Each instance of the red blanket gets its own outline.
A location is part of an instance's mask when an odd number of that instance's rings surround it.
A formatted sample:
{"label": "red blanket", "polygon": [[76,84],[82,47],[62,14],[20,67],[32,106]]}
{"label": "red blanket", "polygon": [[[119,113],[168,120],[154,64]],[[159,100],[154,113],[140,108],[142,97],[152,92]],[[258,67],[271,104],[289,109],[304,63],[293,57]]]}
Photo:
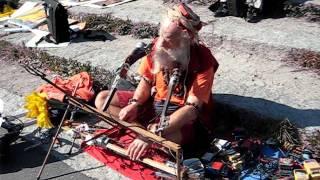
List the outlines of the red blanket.
{"label": "red blanket", "polygon": [[[143,164],[138,162],[134,162],[126,158],[115,153],[98,146],[86,146],[83,150],[101,162],[115,170],[131,179],[138,180],[143,180],[147,179],[149,180],[158,179],[154,174],[156,170]],[[132,142],[135,136],[131,131],[127,131],[123,134],[117,132],[110,135],[110,133],[113,129],[107,130],[105,132],[107,135],[109,133],[108,137],[110,137],[115,140],[125,148]],[[145,154],[148,154],[148,158],[151,158],[158,161],[163,162],[165,158],[165,155],[158,151],[154,148],[150,148]]]}

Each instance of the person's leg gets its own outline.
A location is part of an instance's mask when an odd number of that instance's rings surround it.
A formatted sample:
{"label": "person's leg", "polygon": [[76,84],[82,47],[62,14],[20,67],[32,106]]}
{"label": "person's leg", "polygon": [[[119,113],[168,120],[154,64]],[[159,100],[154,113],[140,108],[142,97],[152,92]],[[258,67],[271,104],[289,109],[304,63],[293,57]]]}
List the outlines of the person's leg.
{"label": "person's leg", "polygon": [[166,135],[165,138],[171,141],[181,145],[192,143],[194,140],[195,134],[194,123],[190,123],[183,126],[180,130],[170,134]]}
{"label": "person's leg", "polygon": [[182,144],[183,140],[182,142],[183,137],[182,139],[182,133],[179,131],[172,133],[165,136],[166,139],[170,141],[174,142],[178,144]]}
{"label": "person's leg", "polygon": [[[129,99],[133,97],[133,92],[131,91],[117,91],[113,98],[112,97],[111,103],[107,110],[107,112],[114,116],[118,117],[120,110],[128,104]],[[103,91],[98,94],[95,101],[95,105],[97,109],[102,110],[102,107],[109,93],[108,89],[107,91]]]}

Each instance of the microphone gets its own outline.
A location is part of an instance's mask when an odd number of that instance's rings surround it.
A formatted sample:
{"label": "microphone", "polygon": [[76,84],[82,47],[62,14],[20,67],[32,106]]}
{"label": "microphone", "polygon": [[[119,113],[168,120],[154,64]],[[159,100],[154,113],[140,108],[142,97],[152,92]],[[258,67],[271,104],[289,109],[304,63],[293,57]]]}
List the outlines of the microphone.
{"label": "microphone", "polygon": [[135,62],[141,58],[146,55],[146,46],[147,46],[146,44],[142,42],[138,42],[136,45],[136,47],[126,59],[125,62],[126,63],[130,66],[135,63]]}
{"label": "microphone", "polygon": [[135,63],[138,60],[147,54],[146,49],[148,49],[151,45],[152,44],[146,45],[145,43],[141,42],[137,43],[136,47],[127,58],[126,58],[124,63],[116,70],[116,74],[117,74],[111,86],[110,94],[107,97],[103,104],[102,109],[105,112],[111,103],[112,98],[114,95],[117,89],[117,85],[118,85],[120,79],[123,78],[125,79],[127,75],[127,72],[131,65]]}
{"label": "microphone", "polygon": [[140,42],[136,44],[136,47],[125,60],[125,61],[118,70],[120,70],[119,74],[123,79],[127,74],[128,68],[138,60],[146,55],[146,50],[149,46],[142,42]]}

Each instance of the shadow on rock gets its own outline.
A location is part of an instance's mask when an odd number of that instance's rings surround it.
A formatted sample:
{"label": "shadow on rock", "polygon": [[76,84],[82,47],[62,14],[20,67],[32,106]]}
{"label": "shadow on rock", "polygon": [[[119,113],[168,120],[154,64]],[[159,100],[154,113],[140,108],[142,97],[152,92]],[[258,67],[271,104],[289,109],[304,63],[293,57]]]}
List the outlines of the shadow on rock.
{"label": "shadow on rock", "polygon": [[[5,174],[10,173],[17,172],[23,169],[28,168],[40,167],[42,165],[46,152],[42,151],[43,150],[39,147],[33,149],[29,151],[25,151],[23,150],[33,144],[27,141],[19,140],[14,144],[13,143],[10,147],[10,151],[9,158],[6,162],[0,162],[0,174]],[[47,163],[48,164],[58,161],[59,161],[51,156],[48,160]]]}
{"label": "shadow on rock", "polygon": [[[263,119],[268,121],[273,120],[282,120],[287,118],[294,123],[299,127],[303,128],[313,126],[320,126],[319,118],[320,118],[320,109],[299,109],[265,99],[241,96],[229,94],[215,94],[214,97],[216,104],[216,113],[217,118],[226,118],[228,119],[233,118],[233,121],[242,121],[248,117],[252,119],[251,115],[256,119]],[[225,113],[229,113],[228,117],[224,117],[227,115]],[[218,111],[224,111],[224,113],[221,113]]]}
{"label": "shadow on rock", "polygon": [[93,30],[85,30],[85,31],[79,33],[78,32],[76,36],[72,41],[72,43],[91,42],[92,41],[112,41],[116,39],[116,37],[108,33],[103,31]]}
{"label": "shadow on rock", "polygon": [[[4,174],[16,172],[26,168],[34,168],[38,167],[40,168],[43,162],[46,155],[49,145],[48,143],[45,151],[43,148],[44,145],[39,146],[26,150],[34,145],[36,143],[32,143],[28,140],[25,140],[25,136],[14,143],[10,145],[10,153],[6,161],[0,163],[0,174]],[[71,154],[66,154],[68,153],[63,154],[56,152],[51,152],[47,164],[53,163],[67,159],[77,155],[83,151],[76,143]],[[63,146],[68,145],[72,145],[70,141],[59,137],[59,140]],[[58,146],[55,145],[52,151]],[[59,159],[55,157],[56,155]]]}

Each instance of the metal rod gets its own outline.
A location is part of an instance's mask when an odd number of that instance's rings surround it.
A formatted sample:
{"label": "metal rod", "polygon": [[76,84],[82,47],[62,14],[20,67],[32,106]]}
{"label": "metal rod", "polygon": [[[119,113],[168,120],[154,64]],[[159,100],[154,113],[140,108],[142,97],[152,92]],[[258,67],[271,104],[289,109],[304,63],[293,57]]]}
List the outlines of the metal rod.
{"label": "metal rod", "polygon": [[51,151],[56,140],[60,130],[65,119],[70,107],[70,103],[67,107],[67,108],[59,125],[56,133],[52,142],[53,143],[51,143],[45,158],[43,162],[42,166],[37,176],[37,180],[39,180],[45,166]]}
{"label": "metal rod", "polygon": [[177,167],[176,171],[176,175],[178,180],[182,179],[181,174],[181,169],[180,165],[181,161],[180,163],[181,153],[179,149],[176,153],[176,169]]}
{"label": "metal rod", "polygon": [[[71,104],[69,103],[63,116],[57,130],[53,140],[52,139],[52,143],[51,143],[47,153],[40,170],[37,176],[37,180],[39,180],[44,169],[47,162],[49,156],[56,140],[60,132],[60,130],[63,124],[69,110],[71,106]],[[80,83],[77,83],[77,84],[72,94],[73,97],[75,95],[77,90]]]}
{"label": "metal rod", "polygon": [[102,109],[103,112],[107,110],[110,105],[114,95],[115,95],[116,91],[117,91],[117,87],[121,78],[124,78],[126,76],[127,70],[129,67],[130,66],[126,63],[125,63],[121,65],[118,69],[116,73],[117,73],[117,74],[112,84],[110,92],[107,97],[103,104]]}
{"label": "metal rod", "polygon": [[161,138],[164,129],[167,125],[168,122],[165,121],[167,121],[166,116],[168,108],[169,103],[171,99],[173,92],[173,90],[176,86],[179,81],[180,75],[181,75],[178,68],[175,68],[173,73],[170,78],[169,85],[168,93],[165,101],[163,109],[161,113],[159,125],[157,132]]}
{"label": "metal rod", "polygon": [[67,154],[67,155],[71,155],[74,144],[75,144],[76,136],[75,136],[73,140],[70,148],[68,153]]}
{"label": "metal rod", "polygon": [[161,114],[159,126],[159,136],[162,137],[163,128],[164,128],[166,121],[165,123],[166,118],[165,120],[166,117],[165,117],[167,113],[168,106],[172,95],[173,88],[173,84],[170,84],[169,87],[169,92],[164,104],[164,106]]}
{"label": "metal rod", "polygon": [[117,88],[115,87],[113,87],[107,97],[102,107],[102,111],[106,111],[110,105],[114,95],[115,95],[115,94],[117,90]]}

